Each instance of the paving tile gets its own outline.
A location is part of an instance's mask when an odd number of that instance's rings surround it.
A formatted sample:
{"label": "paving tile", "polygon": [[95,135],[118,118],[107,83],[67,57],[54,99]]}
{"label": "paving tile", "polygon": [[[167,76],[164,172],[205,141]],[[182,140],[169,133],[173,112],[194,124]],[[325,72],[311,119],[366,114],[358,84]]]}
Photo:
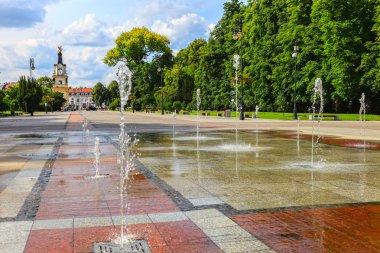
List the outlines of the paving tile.
{"label": "paving tile", "polygon": [[247,250],[252,251],[269,250],[269,248],[259,240],[255,240],[251,239],[252,240],[244,240],[232,241],[216,242],[217,246],[222,249],[225,253],[235,253],[247,251]]}
{"label": "paving tile", "polygon": [[185,213],[179,212],[174,212],[172,213],[156,213],[148,214],[149,218],[155,223],[162,222],[168,222],[179,221],[188,220],[188,217],[183,214]]}
{"label": "paving tile", "polygon": [[186,244],[184,245],[193,244],[199,244],[208,242],[210,240],[195,224],[190,221],[174,221],[176,222],[156,223],[155,225],[165,241],[169,245],[179,245]]}
{"label": "paving tile", "polygon": [[74,219],[58,219],[56,220],[35,220],[33,224],[32,230],[53,229],[58,229],[73,228],[74,224]]}
{"label": "paving tile", "polygon": [[173,253],[201,253],[199,252],[206,253],[223,253],[223,251],[217,247],[214,243],[210,242],[204,242],[206,243],[189,244],[173,245],[169,247],[171,248]]}
{"label": "paving tile", "polygon": [[104,227],[82,228],[76,228],[74,231],[74,252],[93,252],[93,244],[97,242],[111,242],[120,235],[120,230],[112,225],[108,227]]}
{"label": "paving tile", "polygon": [[74,230],[72,229],[58,229],[56,230],[36,230],[31,232],[28,239],[25,249],[24,253],[53,253],[51,252],[58,253],[74,253],[73,246],[73,238],[74,238],[73,234]]}
{"label": "paving tile", "polygon": [[134,225],[128,225],[127,228],[127,233],[131,239],[136,240],[146,240],[148,243],[150,247],[161,246],[165,246],[167,245],[165,241],[155,225],[153,224],[136,224]]}
{"label": "paving tile", "polygon": [[24,251],[25,246],[26,242],[24,243],[1,243],[0,241],[0,246],[1,252],[12,253],[23,253]]}
{"label": "paving tile", "polygon": [[297,211],[292,211],[269,213],[262,213],[233,216],[232,219],[234,220],[253,235],[259,238],[268,245],[279,252],[319,252],[323,249],[323,252],[376,252],[380,251],[380,229],[377,229],[380,222],[379,215],[374,213],[380,213],[380,207],[376,206],[367,207],[363,206],[361,207],[348,207],[326,208],[308,209]]}
{"label": "paving tile", "polygon": [[225,203],[222,200],[216,197],[207,197],[205,198],[189,198],[188,200],[195,206],[212,205],[221,204]]}
{"label": "paving tile", "polygon": [[237,239],[250,238],[253,236],[239,226],[235,226],[218,228],[214,228],[204,229],[203,232],[208,236],[215,242],[218,241],[223,241],[223,240],[236,238]]}
{"label": "paving tile", "polygon": [[[148,215],[146,214],[141,214],[139,215],[128,215],[124,217],[124,223],[129,225],[136,224],[145,224],[150,223],[152,222]],[[122,217],[120,216],[112,216],[113,223],[116,227],[116,225],[121,225],[122,219],[121,221]]]}
{"label": "paving tile", "polygon": [[0,243],[4,243],[6,244],[10,243],[23,244],[25,245],[26,242],[33,224],[33,222],[31,221],[17,221],[13,222],[0,222]]}
{"label": "paving tile", "polygon": [[219,211],[215,209],[206,209],[202,210],[197,210],[184,212],[187,217],[194,221],[195,220],[208,218],[219,217],[223,217],[224,215]]}
{"label": "paving tile", "polygon": [[202,230],[214,228],[229,227],[237,225],[227,217],[208,217],[210,218],[198,219],[194,221],[198,227],[200,227]]}
{"label": "paving tile", "polygon": [[113,226],[113,222],[111,218],[112,217],[82,217],[80,218],[74,218],[74,228],[94,227],[105,226]]}
{"label": "paving tile", "polygon": [[169,246],[152,246],[154,247],[150,247],[150,248],[152,252],[153,253],[174,253]]}

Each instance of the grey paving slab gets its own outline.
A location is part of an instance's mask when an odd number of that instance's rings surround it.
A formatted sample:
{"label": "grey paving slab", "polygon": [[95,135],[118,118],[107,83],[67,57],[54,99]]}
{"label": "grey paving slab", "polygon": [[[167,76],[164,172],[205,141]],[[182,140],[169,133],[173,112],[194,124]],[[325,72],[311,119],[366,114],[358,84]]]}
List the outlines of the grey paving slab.
{"label": "grey paving slab", "polygon": [[[19,244],[18,248],[19,247],[23,249],[22,246],[25,246],[33,223],[32,221],[16,221],[14,222],[1,222],[0,225],[0,243],[5,244],[4,247],[8,247],[9,245],[7,244]],[[1,251],[4,252],[8,252],[6,251]]]}
{"label": "grey paving slab", "polygon": [[188,220],[188,217],[181,212],[175,212],[171,213],[156,213],[148,214],[149,218],[151,219],[153,223],[164,222],[170,222],[179,221]]}
{"label": "grey paving slab", "polygon": [[32,230],[55,229],[60,229],[73,228],[74,224],[74,219],[55,219],[53,220],[35,220],[33,225]]}
{"label": "grey paving slab", "polygon": [[[146,214],[142,214],[140,215],[127,215],[127,216],[123,218],[124,220],[124,224],[145,224],[150,223],[152,222],[148,215]],[[120,216],[112,216],[112,219],[115,226],[117,225],[121,225],[122,224],[122,217]]]}
{"label": "grey paving slab", "polygon": [[195,206],[212,205],[219,204],[223,204],[224,202],[220,199],[216,197],[207,197],[203,198],[189,198],[188,200]]}
{"label": "grey paving slab", "polygon": [[78,218],[74,218],[74,228],[96,227],[105,226],[113,226],[113,222],[111,218],[111,217],[106,216],[108,217],[88,217]]}
{"label": "grey paving slab", "polygon": [[1,252],[8,253],[23,253],[25,248],[26,242],[24,243],[1,243],[0,241],[0,246]]}
{"label": "grey paving slab", "polygon": [[195,221],[208,218],[219,217],[224,217],[223,213],[215,209],[205,209],[203,210],[199,210],[189,211],[185,212],[185,215],[190,219],[193,221]]}
{"label": "grey paving slab", "polygon": [[251,239],[253,240],[239,241],[225,241],[215,242],[217,246],[221,248],[225,253],[234,253],[247,252],[248,248],[250,250],[248,252],[252,252],[266,250],[271,250],[267,246],[260,241],[259,240],[255,240]]}

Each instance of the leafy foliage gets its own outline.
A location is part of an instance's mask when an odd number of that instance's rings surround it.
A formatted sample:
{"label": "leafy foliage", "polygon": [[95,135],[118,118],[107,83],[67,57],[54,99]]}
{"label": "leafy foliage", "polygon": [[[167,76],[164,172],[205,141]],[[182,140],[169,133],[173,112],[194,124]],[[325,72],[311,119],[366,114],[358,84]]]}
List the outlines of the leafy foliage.
{"label": "leafy foliage", "polygon": [[[336,0],[251,0],[245,5],[238,0],[230,0],[224,4],[224,13],[207,40],[198,39],[193,41],[172,59],[169,47],[169,40],[165,37],[151,32],[146,28],[135,28],[128,32],[123,33],[116,39],[116,47],[109,51],[103,61],[112,67],[120,60],[128,63],[134,73],[133,81],[134,85],[133,94],[136,98],[136,103],[139,108],[160,106],[163,97],[166,109],[177,107],[195,109],[196,89],[201,89],[201,109],[224,110],[235,106],[230,100],[235,97],[236,87],[239,101],[243,100],[245,108],[252,111],[257,104],[263,111],[291,111],[293,107],[294,91],[299,112],[307,112],[311,105],[314,81],[317,77],[321,77],[323,81],[326,109],[332,112],[352,112],[358,110],[360,93],[366,92],[368,107],[366,111],[380,113],[380,0],[352,0],[344,2]],[[238,71],[237,88],[233,59],[234,54],[241,55],[241,61]],[[295,58],[293,54],[294,45],[299,46],[300,50]],[[235,34],[239,34],[237,41],[233,38]]]}

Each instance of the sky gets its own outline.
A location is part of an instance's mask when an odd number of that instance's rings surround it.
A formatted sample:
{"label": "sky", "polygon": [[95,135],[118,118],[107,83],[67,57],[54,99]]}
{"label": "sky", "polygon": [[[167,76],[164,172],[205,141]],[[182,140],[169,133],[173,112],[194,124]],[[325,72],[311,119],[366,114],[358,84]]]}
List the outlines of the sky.
{"label": "sky", "polygon": [[227,0],[0,0],[0,83],[17,81],[20,75],[29,75],[29,58],[34,58],[36,70],[32,73],[34,77],[51,76],[53,72],[53,66],[57,61],[57,46],[63,46],[63,61],[67,66],[69,78],[69,85],[73,87],[92,87],[99,81],[106,85],[115,79],[116,70],[104,64],[103,59],[107,51],[115,46],[115,39],[124,31],[128,31],[135,27],[145,26],[153,31],[167,36],[171,42],[170,46],[174,53],[185,47],[193,40],[199,38],[207,38],[210,31],[223,15],[223,4]]}

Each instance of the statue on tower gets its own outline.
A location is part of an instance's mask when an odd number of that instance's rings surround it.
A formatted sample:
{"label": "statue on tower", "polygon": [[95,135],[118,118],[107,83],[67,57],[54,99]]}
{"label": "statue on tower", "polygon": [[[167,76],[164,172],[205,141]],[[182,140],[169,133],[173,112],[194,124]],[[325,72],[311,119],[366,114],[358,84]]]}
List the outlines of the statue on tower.
{"label": "statue on tower", "polygon": [[62,46],[58,46],[58,64],[63,64],[62,57],[62,52],[63,50]]}

